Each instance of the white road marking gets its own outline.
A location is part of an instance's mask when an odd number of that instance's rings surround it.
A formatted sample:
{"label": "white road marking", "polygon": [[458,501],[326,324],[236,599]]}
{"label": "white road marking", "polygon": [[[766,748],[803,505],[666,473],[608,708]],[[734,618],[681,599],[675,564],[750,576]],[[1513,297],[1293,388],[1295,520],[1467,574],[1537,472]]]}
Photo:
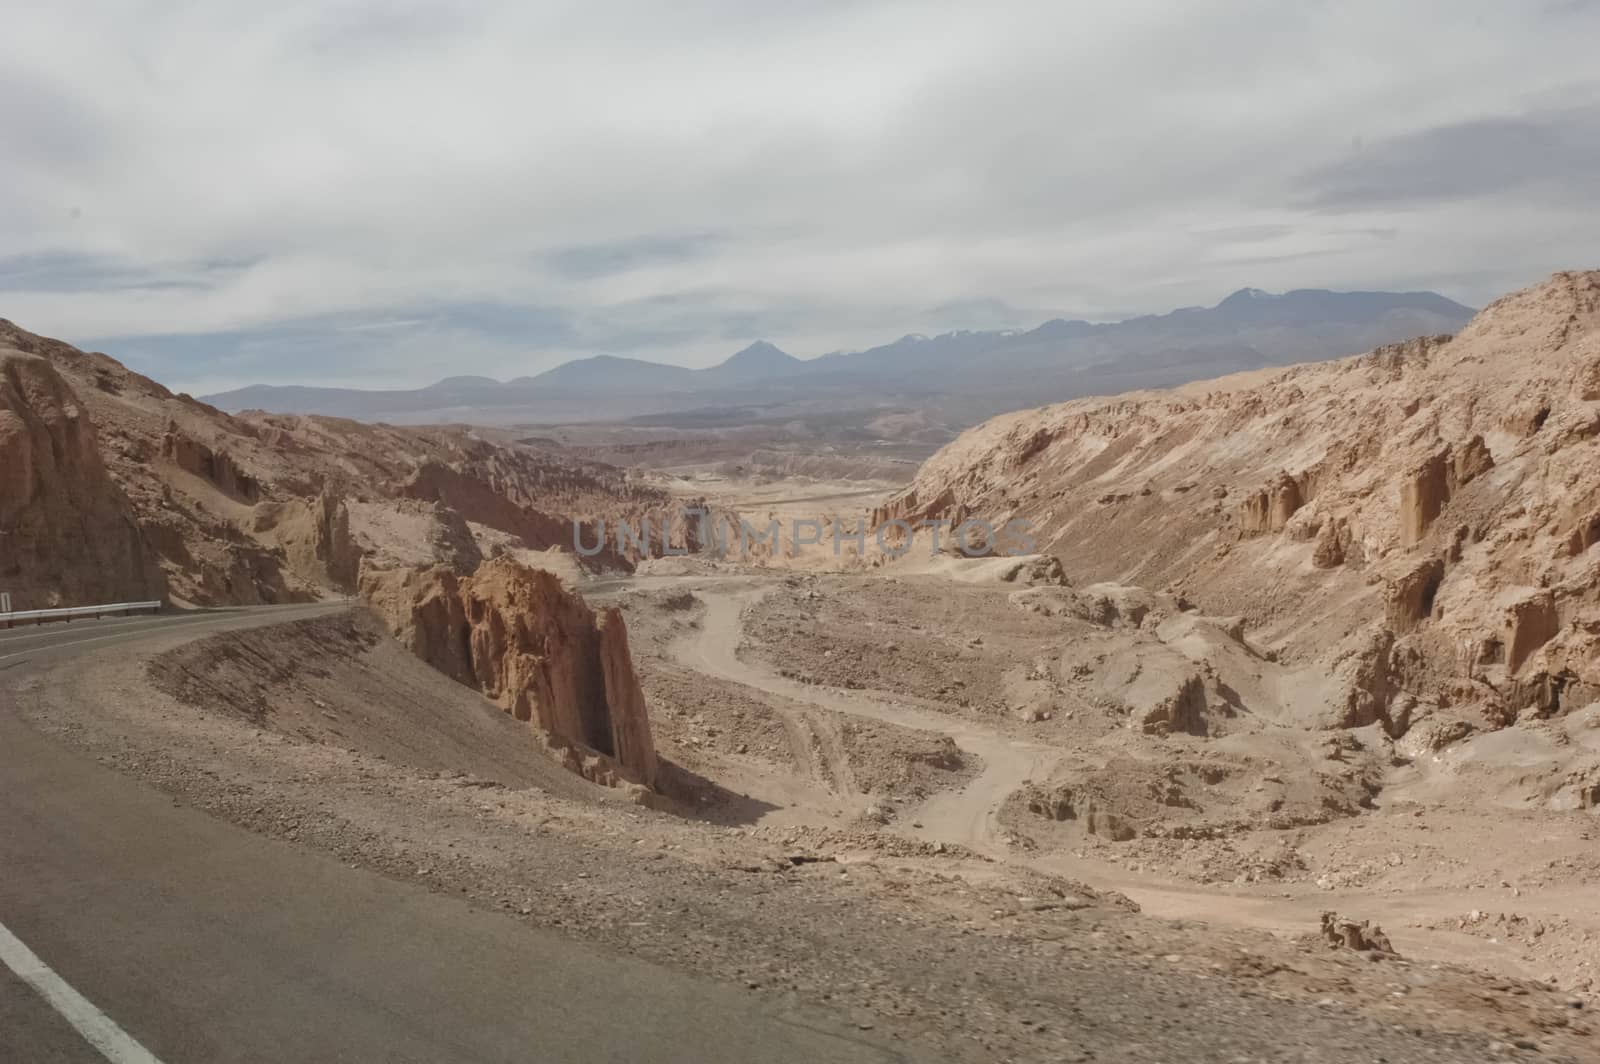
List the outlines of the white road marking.
{"label": "white road marking", "polygon": [[162,1064],[158,1059],[67,983],[4,926],[0,923],[0,959],[9,969],[39,992],[52,1007],[87,1041],[113,1064]]}
{"label": "white road marking", "polygon": [[[170,628],[224,619],[238,614],[216,615],[184,616],[157,618],[128,625],[118,625],[121,630],[111,634],[64,639],[31,649],[0,655],[0,662],[41,654],[61,648],[120,639],[129,639]],[[276,608],[290,615],[298,615],[301,610],[292,606]],[[58,630],[44,635],[79,635]],[[307,610],[325,604],[305,604]],[[9,640],[0,640],[0,648],[4,647]]]}
{"label": "white road marking", "polygon": [[[27,656],[66,647],[118,639],[123,639],[145,633],[143,631],[136,633],[122,632],[94,637],[67,639],[30,650],[20,651],[10,654],[0,655],[0,662],[16,658],[22,658]],[[161,628],[179,626],[175,624],[160,625]]]}
{"label": "white road marking", "polygon": [[[14,629],[0,629],[0,646],[19,645],[27,642],[52,639],[63,634],[63,625],[31,626]],[[110,618],[98,620],[72,622],[66,630],[71,631],[88,628],[101,632],[116,629],[125,629],[159,622],[158,620],[146,617],[134,618]]]}

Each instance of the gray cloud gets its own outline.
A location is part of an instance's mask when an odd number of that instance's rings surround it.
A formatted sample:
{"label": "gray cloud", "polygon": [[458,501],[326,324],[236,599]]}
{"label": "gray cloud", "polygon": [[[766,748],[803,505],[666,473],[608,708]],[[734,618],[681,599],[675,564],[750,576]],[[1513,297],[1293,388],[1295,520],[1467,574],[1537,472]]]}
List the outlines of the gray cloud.
{"label": "gray cloud", "polygon": [[1483,0],[1285,5],[1274,0],[1067,5],[1048,0],[842,0],[756,5],[729,0],[488,1],[481,4],[325,0],[168,6],[100,0],[70,16],[36,5],[10,14],[0,46],[0,313],[34,329],[105,347],[182,388],[316,379],[404,386],[463,371],[515,377],[585,353],[616,352],[704,365],[761,335],[803,355],[873,344],[910,332],[1032,324],[1051,315],[1103,317],[1211,302],[1237,287],[1433,288],[1474,303],[1560,268],[1590,265],[1600,222],[1582,197],[1600,139],[1600,79],[1592,71],[1600,5],[1560,2],[1537,7]]}
{"label": "gray cloud", "polygon": [[1349,157],[1306,175],[1307,205],[1320,209],[1345,210],[1413,206],[1435,201],[1514,194],[1524,203],[1545,202],[1576,207],[1593,200],[1596,174],[1600,172],[1600,105],[1514,117],[1479,118],[1404,134],[1352,152]]}
{"label": "gray cloud", "polygon": [[674,236],[642,236],[634,239],[602,244],[581,245],[557,249],[548,256],[549,266],[558,274],[572,278],[595,278],[647,265],[678,263],[705,256],[714,248],[719,238],[716,234],[685,234]]}
{"label": "gray cloud", "polygon": [[37,252],[0,258],[0,292],[29,293],[113,293],[173,289],[205,292],[227,283],[229,276],[249,267],[251,263],[221,261],[175,265],[137,264],[108,257],[70,252]]}

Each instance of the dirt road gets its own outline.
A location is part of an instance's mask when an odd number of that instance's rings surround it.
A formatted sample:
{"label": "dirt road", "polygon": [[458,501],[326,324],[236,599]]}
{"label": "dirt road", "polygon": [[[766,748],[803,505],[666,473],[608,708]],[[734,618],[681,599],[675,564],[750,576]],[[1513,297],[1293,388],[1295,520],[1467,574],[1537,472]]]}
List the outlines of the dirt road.
{"label": "dirt road", "polygon": [[743,634],[742,612],[767,592],[762,588],[700,587],[699,595],[707,605],[700,629],[678,647],[679,662],[698,671],[770,694],[851,715],[947,735],[965,752],[975,756],[984,768],[967,786],[934,795],[906,815],[905,821],[922,825],[911,832],[930,841],[962,844],[976,851],[999,855],[1005,849],[997,840],[996,818],[1004,799],[1028,778],[1043,777],[1063,754],[1048,747],[1010,739],[960,719],[871,694],[826,688],[794,681],[741,659],[736,652]]}
{"label": "dirt road", "polygon": [[[809,704],[831,711],[949,735],[963,751],[981,760],[982,770],[968,785],[935,793],[899,817],[894,830],[932,842],[952,843],[1015,865],[1083,880],[1098,888],[1119,891],[1135,901],[1150,915],[1177,920],[1201,919],[1225,925],[1293,935],[1315,925],[1323,909],[1343,906],[1379,916],[1408,953],[1434,961],[1504,967],[1512,965],[1502,944],[1470,935],[1437,930],[1418,932],[1407,927],[1482,905],[1482,895],[1463,890],[1421,891],[1402,897],[1379,897],[1360,891],[1320,890],[1297,896],[1221,886],[1203,887],[1064,852],[1015,853],[1002,838],[997,815],[1006,798],[1030,779],[1046,779],[1065,755],[1062,750],[1009,737],[962,718],[921,707],[883,692],[843,689],[799,682],[739,656],[744,612],[772,590],[772,583],[744,577],[648,578],[648,587],[692,587],[707,607],[699,629],[673,647],[679,664],[772,697],[771,708],[782,715],[784,702]],[[1583,888],[1550,891],[1537,911],[1557,916]]]}

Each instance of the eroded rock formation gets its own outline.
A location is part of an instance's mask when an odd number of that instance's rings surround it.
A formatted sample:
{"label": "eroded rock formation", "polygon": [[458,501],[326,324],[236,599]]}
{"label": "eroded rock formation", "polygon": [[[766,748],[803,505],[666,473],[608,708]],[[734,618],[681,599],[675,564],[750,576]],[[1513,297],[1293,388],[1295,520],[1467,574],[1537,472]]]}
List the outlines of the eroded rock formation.
{"label": "eroded rock formation", "polygon": [[643,692],[633,668],[624,619],[615,608],[596,615],[580,597],[564,588],[556,576],[503,558],[485,562],[472,576],[462,576],[444,566],[423,570],[371,571],[363,575],[362,591],[402,643],[427,662],[461,682],[477,688],[518,719],[533,723],[559,741],[590,751],[605,759],[584,773],[607,783],[612,774],[654,788],[658,769]]}
{"label": "eroded rock formation", "polygon": [[291,569],[304,581],[348,592],[355,590],[363,552],[355,543],[351,532],[348,506],[342,498],[330,491],[315,497],[284,503],[267,503],[257,507],[253,527],[258,534],[271,534],[284,549]]}
{"label": "eroded rock formation", "polygon": [[1405,632],[1427,618],[1432,610],[1435,596],[1444,577],[1445,567],[1442,559],[1433,556],[1412,561],[1385,583],[1385,623],[1394,632]]}
{"label": "eroded rock formation", "polygon": [[1452,497],[1475,478],[1493,466],[1493,459],[1481,435],[1475,435],[1458,447],[1447,446],[1432,453],[1408,471],[1402,483],[1400,501],[1401,543],[1407,547],[1422,543]]}
{"label": "eroded rock formation", "polygon": [[1400,517],[1400,542],[1406,546],[1411,546],[1421,542],[1441,512],[1449,496],[1449,455],[1446,449],[1431,454],[1406,472],[1402,481],[1399,505]]}
{"label": "eroded rock formation", "polygon": [[1285,472],[1279,474],[1269,486],[1247,497],[1240,507],[1239,521],[1241,532],[1246,535],[1282,532],[1290,519],[1305,503],[1305,493],[1301,481]]}
{"label": "eroded rock formation", "polygon": [[1547,590],[1529,592],[1506,606],[1504,618],[1505,630],[1504,643],[1508,670],[1515,673],[1530,656],[1554,637],[1559,629],[1560,622],[1553,593]]}
{"label": "eroded rock formation", "polygon": [[176,423],[171,423],[162,441],[162,455],[183,470],[210,482],[226,495],[247,502],[255,502],[261,498],[261,487],[252,476],[244,472],[226,451],[217,451],[183,433]]}

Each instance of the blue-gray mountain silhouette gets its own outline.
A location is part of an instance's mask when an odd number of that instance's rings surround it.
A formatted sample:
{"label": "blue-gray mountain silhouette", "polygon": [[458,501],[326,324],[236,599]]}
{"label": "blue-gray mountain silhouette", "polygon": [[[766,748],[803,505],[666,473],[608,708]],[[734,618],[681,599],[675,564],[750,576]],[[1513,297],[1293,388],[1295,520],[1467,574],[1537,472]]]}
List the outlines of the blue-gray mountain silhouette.
{"label": "blue-gray mountain silhouette", "polygon": [[851,402],[856,408],[907,397],[945,396],[981,399],[980,407],[996,409],[1145,387],[1168,386],[1243,370],[1344,356],[1419,335],[1453,332],[1469,320],[1474,310],[1431,292],[1345,292],[1305,289],[1278,294],[1246,287],[1210,307],[1193,307],[1111,323],[1055,319],[1030,330],[960,331],[934,336],[911,335],[865,350],[800,359],[761,339],[713,367],[693,369],[641,359],[602,355],[571,361],[539,374],[501,382],[481,377],[452,377],[425,388],[394,391],[255,386],[204,398],[228,411],[248,408],[408,421],[610,418],[732,406],[755,408],[805,400]]}

